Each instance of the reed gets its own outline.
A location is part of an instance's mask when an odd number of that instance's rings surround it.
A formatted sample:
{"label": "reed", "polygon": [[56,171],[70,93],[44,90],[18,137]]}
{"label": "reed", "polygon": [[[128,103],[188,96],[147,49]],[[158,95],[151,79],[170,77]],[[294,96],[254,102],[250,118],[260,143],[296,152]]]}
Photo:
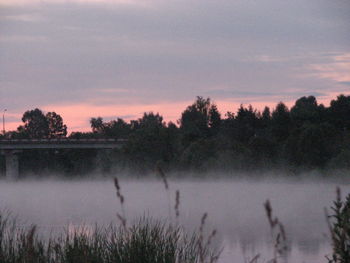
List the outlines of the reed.
{"label": "reed", "polygon": [[174,207],[176,220],[177,222],[175,223],[178,223],[178,219],[180,215],[180,208],[179,210],[180,202],[180,191],[178,190],[176,190],[175,202],[175,206]]}
{"label": "reed", "polygon": [[47,241],[43,241],[37,234],[35,225],[27,229],[19,227],[16,223],[13,218],[3,213],[0,213],[0,262],[3,263],[212,263],[217,261],[218,256],[214,253],[206,246],[199,248],[199,234],[193,233],[190,235],[186,234],[183,228],[174,226],[170,224],[149,218],[143,217],[128,227],[111,225],[104,228],[95,227],[92,231],[83,231],[80,229],[70,233],[67,231],[59,237],[51,238]]}
{"label": "reed", "polygon": [[121,214],[117,212],[117,217],[121,222],[123,227],[126,228],[127,221],[126,216],[126,214],[124,206],[124,202],[125,198],[124,197],[121,193],[121,188],[119,184],[119,181],[117,177],[115,177],[114,180],[114,185],[116,189],[116,195],[120,203],[121,208],[122,210],[122,214]]}
{"label": "reed", "polygon": [[350,193],[343,202],[340,189],[338,186],[336,193],[337,193],[336,198],[331,209],[333,212],[330,216],[327,210],[325,210],[327,220],[331,236],[332,243],[332,247],[333,251],[331,256],[327,257],[329,262],[330,263],[350,263]]}
{"label": "reed", "polygon": [[155,167],[155,171],[156,175],[158,175],[162,180],[166,193],[168,201],[168,208],[169,218],[172,219],[172,215],[171,204],[170,190],[166,174],[164,172],[159,163],[157,163]]}
{"label": "reed", "polygon": [[272,263],[277,263],[279,258],[283,256],[284,256],[288,249],[287,243],[287,239],[285,230],[284,225],[280,222],[278,218],[273,216],[273,213],[271,204],[269,200],[267,200],[264,205],[266,213],[270,227],[271,233],[274,243],[274,247],[273,258],[269,261]]}
{"label": "reed", "polygon": [[[273,242],[273,254],[271,259],[266,262],[271,263],[278,263],[279,259],[283,258],[288,250],[287,242],[287,238],[284,226],[277,217],[273,215],[273,210],[271,204],[269,200],[265,200],[264,206],[269,225]],[[258,252],[253,258],[248,261],[248,263],[259,263],[259,260],[261,256]]]}

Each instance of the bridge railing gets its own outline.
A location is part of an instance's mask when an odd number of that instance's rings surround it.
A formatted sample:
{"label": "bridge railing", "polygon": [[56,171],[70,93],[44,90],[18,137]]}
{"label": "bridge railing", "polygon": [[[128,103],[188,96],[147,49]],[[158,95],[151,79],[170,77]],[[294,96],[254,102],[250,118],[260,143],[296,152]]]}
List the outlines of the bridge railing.
{"label": "bridge railing", "polygon": [[126,139],[112,139],[106,138],[108,139],[102,138],[75,139],[65,138],[53,138],[51,139],[0,139],[0,144],[40,144],[40,143],[44,144],[53,143],[57,144],[62,143],[64,144],[69,143],[79,144],[80,143],[100,143],[98,144],[104,143],[108,144],[113,143],[123,143],[127,141]]}
{"label": "bridge railing", "polygon": [[19,174],[19,162],[17,154],[25,150],[42,149],[110,149],[115,149],[123,147],[121,146],[128,140],[122,139],[94,138],[84,139],[56,138],[50,139],[4,139],[0,140],[0,154],[5,155],[6,165],[6,177],[14,179],[18,178]]}

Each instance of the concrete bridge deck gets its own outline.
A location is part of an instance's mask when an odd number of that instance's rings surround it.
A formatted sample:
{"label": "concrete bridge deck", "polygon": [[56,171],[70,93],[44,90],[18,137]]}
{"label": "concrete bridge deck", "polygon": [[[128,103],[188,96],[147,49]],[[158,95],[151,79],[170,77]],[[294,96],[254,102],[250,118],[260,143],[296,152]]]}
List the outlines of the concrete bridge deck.
{"label": "concrete bridge deck", "polygon": [[127,141],[124,139],[80,139],[60,138],[58,139],[6,139],[0,140],[0,154],[5,155],[6,163],[6,177],[10,179],[17,179],[19,176],[19,163],[17,154],[24,150],[39,149],[113,149],[120,148]]}
{"label": "concrete bridge deck", "polygon": [[58,139],[10,139],[0,140],[0,151],[5,150],[14,150],[37,149],[112,149],[119,148],[127,141],[124,139],[75,139],[62,138]]}

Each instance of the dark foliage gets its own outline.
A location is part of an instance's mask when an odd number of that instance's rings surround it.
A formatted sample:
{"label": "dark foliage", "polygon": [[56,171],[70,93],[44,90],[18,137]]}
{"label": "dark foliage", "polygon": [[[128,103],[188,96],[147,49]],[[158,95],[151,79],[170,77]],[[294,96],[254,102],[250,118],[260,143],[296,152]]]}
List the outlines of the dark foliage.
{"label": "dark foliage", "polygon": [[346,198],[344,202],[341,197],[340,189],[338,187],[337,192],[337,197],[336,201],[334,201],[332,209],[332,215],[327,217],[329,218],[329,222],[328,220],[332,240],[333,252],[331,256],[332,257],[328,257],[330,263],[346,263],[350,262],[350,194]]}
{"label": "dark foliage", "polygon": [[[206,171],[210,169],[219,169],[227,171],[265,169],[289,167],[294,170],[338,168],[339,169],[349,169],[350,143],[350,96],[340,95],[336,99],[332,100],[329,107],[319,104],[314,96],[300,97],[290,109],[282,102],[278,103],[274,109],[266,107],[261,113],[251,105],[247,106],[241,105],[235,113],[227,112],[223,118],[210,98],[197,97],[195,101],[183,111],[177,125],[173,123],[165,123],[160,113],[146,112],[141,118],[127,122],[120,118],[106,122],[100,117],[90,119],[91,132],[73,132],[68,136],[75,139],[92,138],[101,138],[128,139],[122,149],[113,151],[80,150],[34,151],[25,151],[20,154],[21,170],[37,174],[49,172],[63,173],[67,175],[82,174],[93,172],[106,173],[122,171],[141,172],[152,171],[157,163],[170,170],[184,169],[198,171]],[[9,138],[59,138],[67,136],[67,128],[60,115],[53,112],[44,114],[39,108],[23,113],[23,124],[15,131],[8,132],[5,136]],[[3,171],[4,160],[0,158],[1,171]]]}
{"label": "dark foliage", "polygon": [[18,224],[15,219],[7,214],[0,211],[0,262],[3,263],[174,263],[178,262],[185,263],[216,263],[220,254],[206,244],[202,244],[205,240],[200,232],[195,232],[189,236],[182,227],[176,227],[168,223],[154,220],[150,218],[142,218],[130,226],[126,227],[110,225],[109,227],[96,227],[94,228],[82,226],[71,231],[67,231],[56,237],[49,237],[47,240],[37,233],[35,225],[28,229]]}

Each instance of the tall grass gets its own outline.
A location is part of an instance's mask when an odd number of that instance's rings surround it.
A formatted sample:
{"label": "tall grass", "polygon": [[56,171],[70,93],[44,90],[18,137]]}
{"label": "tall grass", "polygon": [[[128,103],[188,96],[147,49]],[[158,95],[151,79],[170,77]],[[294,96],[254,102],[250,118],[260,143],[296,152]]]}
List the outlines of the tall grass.
{"label": "tall grass", "polygon": [[14,218],[5,213],[0,213],[0,263],[7,263],[123,263],[213,263],[217,261],[218,255],[210,250],[209,245],[203,245],[199,235],[195,233],[187,235],[181,227],[174,227],[173,225],[143,217],[129,227],[111,225],[104,228],[100,228],[96,227],[91,231],[79,229],[72,233],[66,232],[60,236],[43,241],[44,239],[38,236],[35,226],[27,228],[19,227]]}
{"label": "tall grass", "polygon": [[[71,231],[66,231],[61,235],[44,239],[38,235],[36,226],[27,227],[20,227],[15,218],[8,213],[0,211],[0,263],[215,263],[218,259],[220,253],[211,248],[211,242],[217,231],[213,231],[206,239],[203,233],[206,217],[206,213],[202,218],[199,231],[187,234],[183,227],[178,225],[180,198],[180,192],[176,190],[175,204],[174,208],[176,217],[176,225],[171,222],[155,220],[148,217],[143,217],[131,224],[127,221],[125,207],[125,199],[121,191],[121,187],[116,177],[114,183],[117,198],[121,207],[121,213],[116,213],[121,224],[117,225],[112,224],[106,227],[97,227],[93,229],[81,227]],[[170,196],[168,183],[164,173],[162,179],[168,194]]]}

